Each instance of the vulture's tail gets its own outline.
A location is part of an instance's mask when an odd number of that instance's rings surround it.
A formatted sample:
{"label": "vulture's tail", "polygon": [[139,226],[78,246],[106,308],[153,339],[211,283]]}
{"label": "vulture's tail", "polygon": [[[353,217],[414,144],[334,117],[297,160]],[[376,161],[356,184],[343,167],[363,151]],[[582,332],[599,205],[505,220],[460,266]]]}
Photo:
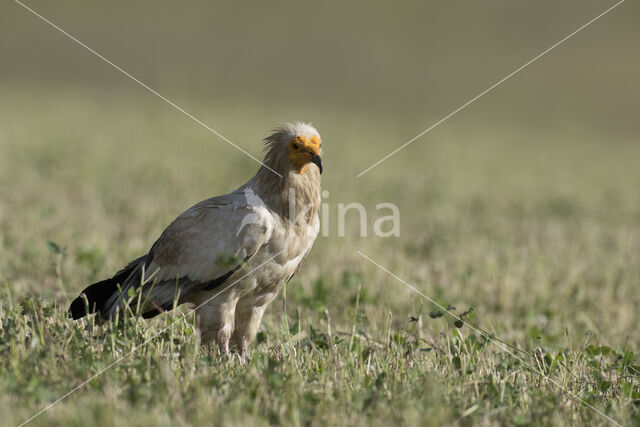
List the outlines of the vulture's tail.
{"label": "vulture's tail", "polygon": [[78,297],[73,300],[69,308],[69,314],[72,319],[78,319],[83,317],[88,314],[99,313],[103,320],[110,319],[116,310],[115,310],[122,300],[121,290],[126,292],[128,287],[127,284],[139,282],[142,269],[147,259],[147,254],[129,263],[126,267],[119,271],[111,278],[93,284],[84,289]]}

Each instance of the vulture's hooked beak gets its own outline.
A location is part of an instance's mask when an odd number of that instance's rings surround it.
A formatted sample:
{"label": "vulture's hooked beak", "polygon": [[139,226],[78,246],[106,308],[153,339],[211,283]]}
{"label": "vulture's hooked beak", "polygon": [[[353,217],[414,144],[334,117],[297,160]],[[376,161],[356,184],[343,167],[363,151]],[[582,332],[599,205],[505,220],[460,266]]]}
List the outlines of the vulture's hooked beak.
{"label": "vulture's hooked beak", "polygon": [[317,165],[321,175],[323,171],[323,166],[322,159],[319,155],[315,154],[314,154],[311,159],[311,162]]}

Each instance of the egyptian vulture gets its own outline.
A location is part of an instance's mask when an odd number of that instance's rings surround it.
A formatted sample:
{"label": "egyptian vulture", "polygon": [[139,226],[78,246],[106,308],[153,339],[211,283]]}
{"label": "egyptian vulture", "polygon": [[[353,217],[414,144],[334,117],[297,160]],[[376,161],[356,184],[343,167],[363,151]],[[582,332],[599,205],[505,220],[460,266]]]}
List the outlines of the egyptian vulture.
{"label": "egyptian vulture", "polygon": [[293,277],[310,251],[319,231],[318,211],[321,201],[320,175],[322,171],[321,140],[318,131],[309,124],[299,123],[281,125],[265,139],[266,153],[263,164],[253,178],[233,192],[204,200],[185,211],[166,228],[147,254],[135,259],[111,278],[88,286],[69,306],[70,315],[74,320],[95,312],[104,321],[112,320],[114,316],[136,312],[146,319],[172,309],[177,304],[190,303],[195,305],[199,331],[203,343],[215,341],[222,352],[228,353],[230,344],[234,346],[242,357],[247,356],[249,347],[257,332],[265,309],[286,282]]}

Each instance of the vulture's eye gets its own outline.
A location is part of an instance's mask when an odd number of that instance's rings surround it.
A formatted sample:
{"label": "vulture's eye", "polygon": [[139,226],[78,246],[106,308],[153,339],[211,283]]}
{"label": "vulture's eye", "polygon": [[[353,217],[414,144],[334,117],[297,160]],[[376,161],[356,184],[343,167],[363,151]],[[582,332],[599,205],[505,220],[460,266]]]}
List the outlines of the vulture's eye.
{"label": "vulture's eye", "polygon": [[299,148],[298,145],[299,144],[293,143],[292,146],[294,150],[297,150]]}

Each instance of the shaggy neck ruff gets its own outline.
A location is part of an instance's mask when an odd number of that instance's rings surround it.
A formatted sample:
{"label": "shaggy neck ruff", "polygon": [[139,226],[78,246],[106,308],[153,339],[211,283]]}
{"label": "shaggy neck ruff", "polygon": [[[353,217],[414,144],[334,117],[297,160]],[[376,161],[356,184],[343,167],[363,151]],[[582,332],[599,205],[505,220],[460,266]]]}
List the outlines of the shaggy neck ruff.
{"label": "shaggy neck ruff", "polygon": [[263,200],[268,207],[282,217],[294,222],[307,224],[317,215],[321,202],[321,184],[319,169],[314,165],[308,165],[304,173],[299,173],[286,155],[286,151],[278,144],[272,144],[269,148],[264,160],[265,165],[279,173],[282,177],[262,165],[256,175],[247,183]]}

